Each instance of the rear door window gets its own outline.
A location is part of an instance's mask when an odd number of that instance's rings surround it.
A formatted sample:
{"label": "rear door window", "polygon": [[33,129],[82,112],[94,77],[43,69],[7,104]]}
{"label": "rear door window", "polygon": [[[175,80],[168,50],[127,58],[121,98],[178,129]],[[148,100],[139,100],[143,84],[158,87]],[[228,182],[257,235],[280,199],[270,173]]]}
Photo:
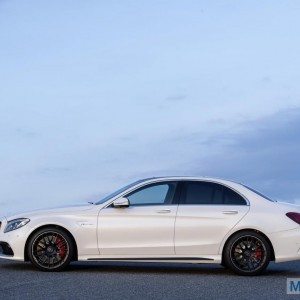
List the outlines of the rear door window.
{"label": "rear door window", "polygon": [[217,183],[201,181],[189,181],[184,183],[181,200],[181,204],[190,205],[247,205],[247,203],[243,197],[234,191],[227,187]]}

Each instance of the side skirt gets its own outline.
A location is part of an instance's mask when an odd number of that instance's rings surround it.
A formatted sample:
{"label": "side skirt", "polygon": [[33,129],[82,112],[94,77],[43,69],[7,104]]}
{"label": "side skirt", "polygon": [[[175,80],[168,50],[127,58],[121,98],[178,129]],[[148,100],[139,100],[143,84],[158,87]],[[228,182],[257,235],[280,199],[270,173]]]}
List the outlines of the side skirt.
{"label": "side skirt", "polygon": [[86,260],[93,261],[209,261],[213,262],[215,260],[210,258],[194,257],[160,257],[162,258],[154,257],[148,258],[150,257],[140,257],[138,258],[89,258]]}

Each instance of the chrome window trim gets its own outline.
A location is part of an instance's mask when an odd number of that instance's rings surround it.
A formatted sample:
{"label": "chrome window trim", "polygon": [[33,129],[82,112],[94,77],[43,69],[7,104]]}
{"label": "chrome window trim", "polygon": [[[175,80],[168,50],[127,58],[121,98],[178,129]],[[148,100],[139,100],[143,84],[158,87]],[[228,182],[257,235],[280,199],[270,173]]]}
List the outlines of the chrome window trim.
{"label": "chrome window trim", "polygon": [[[238,206],[250,206],[250,201],[243,194],[227,184],[222,182],[217,181],[219,180],[200,178],[202,179],[184,177],[186,178],[174,177],[175,178],[169,177],[170,178],[166,177],[167,178],[148,179],[150,180],[141,183],[117,195],[111,199],[109,199],[106,203],[98,204],[96,205],[104,205],[103,208],[104,209],[108,207],[112,204],[114,200],[124,196],[125,195],[145,186],[156,183],[169,182],[179,182],[190,181],[205,182],[209,182],[219,184],[224,186],[230,189],[239,195],[245,200],[246,204],[244,205],[235,205]],[[225,205],[229,206],[231,205],[223,204],[211,204],[214,205]]]}

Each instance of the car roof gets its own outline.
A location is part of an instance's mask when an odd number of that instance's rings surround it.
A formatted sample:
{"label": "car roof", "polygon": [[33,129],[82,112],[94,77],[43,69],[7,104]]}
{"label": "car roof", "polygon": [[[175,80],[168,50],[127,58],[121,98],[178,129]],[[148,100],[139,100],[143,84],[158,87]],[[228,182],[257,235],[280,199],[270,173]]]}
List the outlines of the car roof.
{"label": "car roof", "polygon": [[146,178],[145,178],[140,181],[146,182],[144,181],[160,180],[164,181],[165,180],[200,180],[209,181],[233,183],[234,184],[243,185],[242,183],[231,180],[226,179],[222,178],[206,176],[180,176],[176,175],[178,176],[161,176]]}

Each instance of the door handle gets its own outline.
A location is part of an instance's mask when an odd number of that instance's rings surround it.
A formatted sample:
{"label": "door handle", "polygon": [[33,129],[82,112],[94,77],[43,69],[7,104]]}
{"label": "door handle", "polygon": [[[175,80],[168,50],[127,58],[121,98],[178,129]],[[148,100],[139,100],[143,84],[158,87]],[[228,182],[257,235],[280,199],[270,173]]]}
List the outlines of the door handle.
{"label": "door handle", "polygon": [[160,213],[169,213],[172,211],[169,209],[161,209],[163,210],[158,210],[155,212]]}
{"label": "door handle", "polygon": [[229,210],[227,211],[222,211],[223,214],[229,214],[227,215],[232,214],[238,214],[238,211],[234,210]]}

